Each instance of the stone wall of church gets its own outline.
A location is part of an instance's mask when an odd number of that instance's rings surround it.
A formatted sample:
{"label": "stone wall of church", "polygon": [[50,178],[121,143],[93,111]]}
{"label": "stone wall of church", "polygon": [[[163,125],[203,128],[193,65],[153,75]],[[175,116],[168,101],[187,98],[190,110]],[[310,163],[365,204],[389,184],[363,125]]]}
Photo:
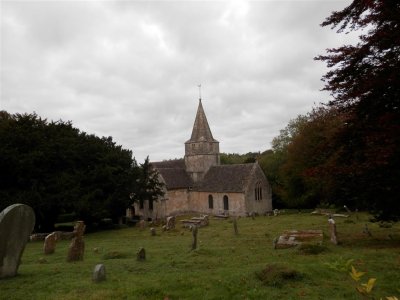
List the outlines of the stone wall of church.
{"label": "stone wall of church", "polygon": [[[193,211],[205,214],[213,215],[220,214],[239,215],[244,216],[246,215],[245,196],[243,193],[221,193],[213,192],[215,193],[205,192],[190,192],[190,205]],[[224,204],[224,197],[227,197],[227,208]],[[210,208],[210,201],[209,203],[210,195],[212,198],[212,208]]]}
{"label": "stone wall of church", "polygon": [[189,155],[191,156],[186,155],[185,158],[186,171],[187,171],[195,182],[202,180],[204,175],[209,169],[211,166],[218,165],[219,163],[219,154],[204,154],[202,155]]}
{"label": "stone wall of church", "polygon": [[189,204],[189,199],[188,190],[186,189],[178,189],[174,190],[171,190],[167,192],[166,199],[167,197],[166,204],[166,214],[167,216],[172,215],[176,215],[184,213],[190,211]]}
{"label": "stone wall of church", "polygon": [[[246,209],[248,213],[255,212],[261,214],[272,211],[272,192],[271,187],[261,168],[257,165],[251,178],[246,189]],[[261,188],[261,199],[257,199],[260,197],[256,197],[256,187]]]}

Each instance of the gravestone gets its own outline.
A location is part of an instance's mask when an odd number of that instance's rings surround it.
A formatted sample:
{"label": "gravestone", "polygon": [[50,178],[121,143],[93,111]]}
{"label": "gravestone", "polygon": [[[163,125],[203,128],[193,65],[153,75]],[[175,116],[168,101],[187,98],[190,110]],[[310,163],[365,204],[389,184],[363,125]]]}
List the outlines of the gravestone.
{"label": "gravestone", "polygon": [[97,264],[94,269],[92,278],[93,282],[97,283],[102,281],[106,280],[106,276],[105,267],[103,264]]}
{"label": "gravestone", "polygon": [[146,221],[142,220],[141,221],[140,219],[139,224],[140,229],[145,229],[146,227]]}
{"label": "gravestone", "polygon": [[83,221],[77,221],[77,222],[74,227],[73,236],[70,246],[69,245],[67,260],[69,262],[75,261],[79,261],[83,260],[84,252],[85,248],[85,244],[83,239],[83,235],[86,227]]}
{"label": "gravestone", "polygon": [[238,235],[238,232],[237,219],[235,216],[233,219],[233,223],[234,231],[235,235]]}
{"label": "gravestone", "polygon": [[336,245],[338,244],[337,237],[336,225],[335,222],[331,216],[330,216],[328,220],[329,225],[330,239],[331,242]]}
{"label": "gravestone", "polygon": [[28,241],[35,224],[35,215],[32,208],[23,204],[14,204],[4,209],[0,214],[0,278],[12,277],[17,274],[18,269],[25,246]]}
{"label": "gravestone", "polygon": [[156,236],[156,231],[154,227],[151,227],[150,230],[151,236]]}
{"label": "gravestone", "polygon": [[44,244],[44,254],[51,254],[55,252],[56,245],[58,238],[58,236],[56,232],[54,232],[46,236]]}
{"label": "gravestone", "polygon": [[169,216],[171,217],[167,217],[166,230],[170,230],[175,228],[175,220],[176,220],[174,216]]}
{"label": "gravestone", "polygon": [[145,250],[142,246],[141,249],[140,247],[137,253],[137,260],[140,261],[144,261],[146,258]]}
{"label": "gravestone", "polygon": [[193,236],[192,245],[192,250],[195,250],[197,247],[197,239],[198,227],[195,225],[193,225],[192,228],[192,238]]}

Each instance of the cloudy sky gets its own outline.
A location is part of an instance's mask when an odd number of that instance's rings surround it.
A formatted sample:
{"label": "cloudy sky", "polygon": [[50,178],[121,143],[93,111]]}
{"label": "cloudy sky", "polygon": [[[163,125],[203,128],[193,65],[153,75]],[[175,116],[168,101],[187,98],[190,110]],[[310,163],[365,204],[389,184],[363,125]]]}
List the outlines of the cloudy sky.
{"label": "cloudy sky", "polygon": [[314,104],[327,101],[330,95],[320,91],[323,85],[320,79],[327,69],[323,63],[314,61],[313,57],[324,52],[326,48],[341,46],[352,38],[318,26],[332,11],[341,9],[350,4],[350,0],[336,1],[146,1],[1,1],[1,88],[0,109],[13,113],[35,113],[49,120],[69,120],[82,131],[100,136],[112,136],[115,142],[132,151],[139,163],[148,155],[152,161],[184,157],[184,141],[189,140],[198,104],[199,90],[197,86],[201,84],[201,97],[214,138],[220,141],[220,151],[230,153],[244,153],[269,149],[271,141],[290,120],[311,110]]}

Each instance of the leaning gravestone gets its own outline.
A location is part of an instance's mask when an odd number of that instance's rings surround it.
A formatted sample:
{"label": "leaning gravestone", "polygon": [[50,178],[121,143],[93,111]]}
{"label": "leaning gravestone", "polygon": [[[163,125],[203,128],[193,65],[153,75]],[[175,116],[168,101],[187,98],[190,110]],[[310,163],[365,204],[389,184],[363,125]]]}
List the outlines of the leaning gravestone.
{"label": "leaning gravestone", "polygon": [[43,249],[45,255],[50,254],[51,254],[55,252],[56,245],[58,238],[58,236],[56,232],[54,232],[46,236]]}
{"label": "leaning gravestone", "polygon": [[106,280],[106,276],[105,267],[103,264],[97,264],[94,269],[92,278],[93,282],[97,283],[102,281]]}
{"label": "leaning gravestone", "polygon": [[32,208],[23,204],[14,204],[4,209],[0,214],[0,278],[12,277],[16,275],[25,246],[28,241],[35,224],[35,215]]}

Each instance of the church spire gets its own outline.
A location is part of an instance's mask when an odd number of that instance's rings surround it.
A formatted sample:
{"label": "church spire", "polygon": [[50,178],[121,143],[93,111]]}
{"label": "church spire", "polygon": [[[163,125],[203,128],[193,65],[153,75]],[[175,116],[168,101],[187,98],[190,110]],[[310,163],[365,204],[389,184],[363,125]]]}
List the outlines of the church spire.
{"label": "church spire", "polygon": [[213,137],[206,117],[202,104],[201,98],[200,97],[196,116],[191,136],[190,140],[187,142],[216,142],[216,141]]}
{"label": "church spire", "polygon": [[201,99],[199,99],[199,103],[193,128],[191,137],[185,144],[185,161],[186,171],[191,177],[194,182],[201,181],[211,166],[220,165],[219,150],[219,142],[213,138],[205,113],[203,108]]}

